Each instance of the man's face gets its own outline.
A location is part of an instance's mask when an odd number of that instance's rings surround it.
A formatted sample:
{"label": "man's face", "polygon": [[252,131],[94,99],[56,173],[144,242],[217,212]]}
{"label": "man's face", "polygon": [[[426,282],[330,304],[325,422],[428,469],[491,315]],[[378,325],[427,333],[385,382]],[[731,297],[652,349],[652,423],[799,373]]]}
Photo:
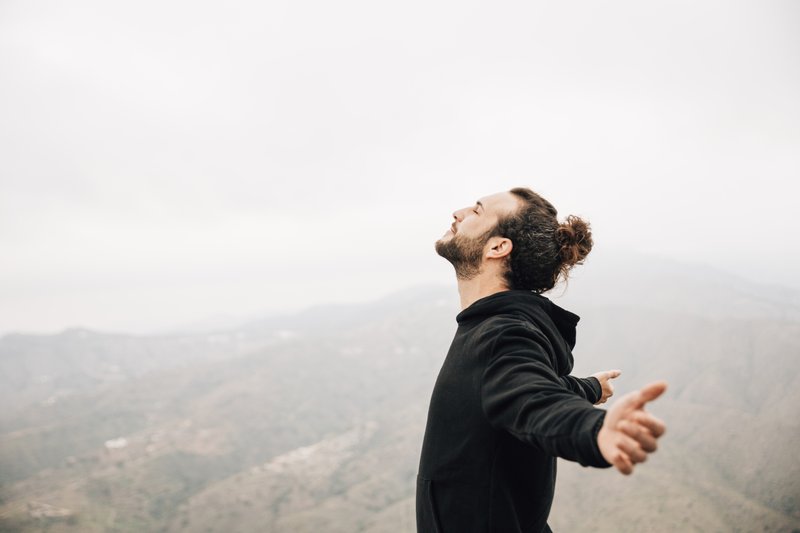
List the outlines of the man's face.
{"label": "man's face", "polygon": [[519,205],[518,199],[509,192],[501,192],[480,199],[472,206],[461,208],[453,213],[454,220],[450,228],[435,244],[435,248],[438,254],[453,264],[458,279],[471,279],[480,273],[485,250],[492,232],[495,228],[500,216],[513,212]]}

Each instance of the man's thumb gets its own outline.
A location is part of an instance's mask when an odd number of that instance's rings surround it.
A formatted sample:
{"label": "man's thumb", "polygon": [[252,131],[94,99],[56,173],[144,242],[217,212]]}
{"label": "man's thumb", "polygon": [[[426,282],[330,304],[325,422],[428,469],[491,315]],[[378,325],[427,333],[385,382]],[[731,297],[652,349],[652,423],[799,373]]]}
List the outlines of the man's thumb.
{"label": "man's thumb", "polygon": [[637,400],[637,405],[642,406],[646,403],[654,400],[663,394],[667,387],[667,383],[664,381],[658,381],[649,384],[641,388]]}

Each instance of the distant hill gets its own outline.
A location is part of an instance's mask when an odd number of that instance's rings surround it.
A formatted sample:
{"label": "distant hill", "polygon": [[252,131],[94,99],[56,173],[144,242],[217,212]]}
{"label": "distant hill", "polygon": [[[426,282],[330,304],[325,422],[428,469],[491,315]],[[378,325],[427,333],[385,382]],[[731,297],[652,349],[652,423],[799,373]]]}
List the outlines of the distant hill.
{"label": "distant hill", "polygon": [[[369,304],[321,307],[217,331],[155,336],[110,335],[82,329],[51,336],[12,335],[0,338],[0,398],[8,407],[0,417],[0,531],[150,531],[401,532],[414,530],[414,480],[430,391],[455,329],[458,300],[453,287],[419,287]],[[558,288],[548,297],[580,315],[575,373],[581,375],[613,367],[624,370],[616,385],[618,396],[652,379],[668,379],[669,392],[651,408],[670,425],[659,451],[631,477],[561,462],[551,526],[557,531],[800,531],[800,465],[794,455],[800,440],[800,301],[795,291],[748,283],[718,271],[647,256],[594,254],[577,270],[564,296]]]}

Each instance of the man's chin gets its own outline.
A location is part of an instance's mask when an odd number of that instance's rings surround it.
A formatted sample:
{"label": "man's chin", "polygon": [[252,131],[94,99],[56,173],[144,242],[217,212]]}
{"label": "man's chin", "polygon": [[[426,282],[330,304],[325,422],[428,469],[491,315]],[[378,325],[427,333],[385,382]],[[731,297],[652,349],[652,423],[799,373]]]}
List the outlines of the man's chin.
{"label": "man's chin", "polygon": [[445,233],[442,237],[435,241],[436,246],[440,246],[442,245],[449,244],[454,239],[455,235],[448,231],[449,232]]}
{"label": "man's chin", "polygon": [[447,242],[443,237],[434,242],[434,248],[437,254],[441,256],[446,258],[446,253],[445,251],[447,246]]}

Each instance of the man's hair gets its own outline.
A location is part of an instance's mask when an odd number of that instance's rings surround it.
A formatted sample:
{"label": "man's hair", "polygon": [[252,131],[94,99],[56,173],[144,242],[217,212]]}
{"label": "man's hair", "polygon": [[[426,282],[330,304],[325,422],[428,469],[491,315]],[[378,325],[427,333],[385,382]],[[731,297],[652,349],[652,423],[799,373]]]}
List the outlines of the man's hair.
{"label": "man's hair", "polygon": [[513,245],[504,274],[505,282],[509,289],[524,289],[542,293],[552,289],[560,278],[567,280],[569,271],[575,264],[582,264],[592,248],[593,243],[589,223],[573,215],[568,216],[563,224],[558,222],[556,209],[551,203],[530,189],[526,188],[514,188],[509,191],[519,199],[521,205],[516,211],[500,217],[493,234],[510,239]]}

